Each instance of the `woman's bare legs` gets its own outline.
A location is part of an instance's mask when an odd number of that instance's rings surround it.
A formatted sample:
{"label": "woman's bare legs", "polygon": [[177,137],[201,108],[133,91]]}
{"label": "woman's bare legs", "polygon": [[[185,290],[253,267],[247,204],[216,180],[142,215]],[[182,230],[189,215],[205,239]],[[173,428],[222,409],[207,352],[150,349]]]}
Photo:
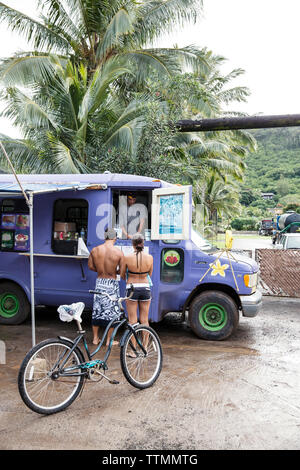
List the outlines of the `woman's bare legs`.
{"label": "woman's bare legs", "polygon": [[136,301],[127,300],[126,303],[127,310],[129,322],[131,324],[137,323],[137,312],[138,302]]}
{"label": "woman's bare legs", "polygon": [[[140,323],[144,325],[149,325],[148,314],[149,316],[149,311],[151,300],[147,301],[139,301],[139,309]],[[147,351],[148,342],[149,338],[149,334],[147,333],[143,333],[143,345]]]}
{"label": "woman's bare legs", "polygon": [[96,326],[92,325],[93,337],[93,342],[92,340],[93,345],[98,345],[99,341],[100,341],[99,338],[98,331],[99,333],[99,326]]}
{"label": "woman's bare legs", "polygon": [[149,325],[149,322],[148,317],[151,300],[147,301],[139,301],[139,315],[140,323],[144,325]]}
{"label": "woman's bare legs", "polygon": [[[138,302],[136,301],[127,300],[126,303],[127,310],[129,322],[130,324],[134,324],[137,323],[137,312]],[[135,348],[136,342],[136,341],[134,337],[133,336],[132,342],[132,344]],[[132,353],[127,354],[131,357],[135,358],[136,356],[132,350]]]}
{"label": "woman's bare legs", "polygon": [[[151,300],[147,301],[138,301],[140,302],[128,300],[126,302],[128,317],[130,324],[138,323],[137,322],[137,308],[139,305],[139,319],[141,324],[145,325],[149,325],[148,317]],[[143,344],[145,348],[147,350],[149,334],[147,333],[143,333]],[[132,341],[133,347],[136,344],[135,339]]]}
{"label": "woman's bare legs", "polygon": [[[92,329],[93,333],[93,337],[92,344],[94,345],[98,345],[100,342],[99,336],[98,334],[99,330],[99,326],[94,326],[93,324]],[[106,346],[108,346],[110,342],[110,339],[114,329],[112,328],[110,328],[108,332],[106,342]],[[118,345],[119,343],[118,341],[114,340],[112,344],[113,345]]]}

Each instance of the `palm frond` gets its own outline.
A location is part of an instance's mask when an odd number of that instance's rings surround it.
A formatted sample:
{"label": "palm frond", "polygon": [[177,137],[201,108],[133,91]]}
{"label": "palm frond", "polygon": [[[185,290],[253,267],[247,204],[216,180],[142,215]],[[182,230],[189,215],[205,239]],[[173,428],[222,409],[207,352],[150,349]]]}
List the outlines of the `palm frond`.
{"label": "palm frond", "polygon": [[198,74],[206,74],[210,71],[209,57],[206,50],[193,45],[182,47],[178,47],[178,45],[173,45],[175,46],[171,48],[145,49],[146,50],[153,51],[153,53],[158,53],[162,56],[168,57],[174,61],[177,65],[181,72],[184,72],[190,70]]}
{"label": "palm frond", "polygon": [[[30,173],[39,173],[45,171],[45,167],[41,159],[41,155],[39,149],[35,147],[34,143],[29,140],[23,140],[13,139],[3,134],[0,134],[0,139],[4,146],[9,157],[12,162],[17,173],[21,173],[25,174]],[[10,173],[12,171],[8,165],[7,161],[1,153],[0,155],[0,167]]]}
{"label": "palm frond", "polygon": [[217,95],[218,99],[223,103],[227,104],[233,101],[241,102],[245,102],[247,97],[251,94],[248,88],[244,87],[235,87],[230,89],[220,91]]}
{"label": "palm frond", "polygon": [[[53,58],[52,54],[43,53],[42,55],[38,53],[31,52],[18,54],[10,58],[2,60],[0,67],[0,80],[4,86],[9,87],[17,85],[25,87],[29,85],[29,86],[35,83],[48,82],[50,77],[53,75],[55,68],[55,63],[52,58]],[[60,57],[61,65],[66,64],[66,60],[61,58]]]}
{"label": "palm frond", "polygon": [[229,174],[234,176],[239,179],[242,178],[243,173],[241,169],[234,163],[223,159],[211,158],[209,158],[205,160],[205,164],[206,166],[219,172],[224,172],[224,171]]}
{"label": "palm frond", "polygon": [[25,135],[31,132],[32,129],[48,129],[52,128],[57,130],[59,127],[52,116],[32,98],[26,95],[16,88],[12,88],[8,90],[8,95],[5,99],[9,102],[3,112],[3,116],[8,118],[23,131]]}
{"label": "palm frond", "polygon": [[52,150],[52,155],[53,167],[57,173],[79,173],[78,169],[74,163],[71,153],[70,149],[60,141],[53,135],[50,133],[48,133],[48,138],[50,146]]}
{"label": "palm frond", "polygon": [[114,16],[111,20],[108,26],[102,39],[99,43],[96,54],[96,58],[102,61],[108,54],[112,50],[114,46],[122,46],[123,42],[123,36],[133,31],[134,16],[124,8],[121,8]]}
{"label": "palm frond", "polygon": [[46,24],[53,29],[55,25],[55,30],[57,30],[61,36],[65,38],[68,42],[74,46],[74,50],[78,49],[75,43],[80,43],[83,41],[82,34],[80,27],[81,26],[75,23],[77,22],[72,20],[72,12],[67,10],[61,0],[39,0],[39,6],[47,13],[43,16],[45,24]]}
{"label": "palm frond", "polygon": [[105,100],[109,90],[109,86],[121,76],[123,75],[133,73],[130,69],[124,65],[124,60],[121,61],[117,56],[117,58],[113,58],[106,62],[103,67],[99,67],[94,74],[91,82],[83,98],[78,115],[80,120],[82,121],[86,118],[88,114],[96,110],[99,105]]}
{"label": "palm frond", "polygon": [[146,2],[141,2],[138,6],[138,11],[139,19],[135,26],[135,31],[133,38],[136,44],[144,45],[156,39],[160,36],[162,31],[165,31],[175,26],[181,26],[187,22],[195,22],[201,13],[203,4],[202,0],[151,0]]}
{"label": "palm frond", "polygon": [[136,67],[135,72],[136,80],[141,83],[145,82],[148,77],[151,76],[151,73],[156,73],[159,77],[164,78],[169,76],[174,73],[179,72],[179,65],[172,57],[168,57],[164,54],[160,54],[159,50],[142,50],[134,50],[122,53],[120,55],[123,59],[132,62]]}
{"label": "palm frond", "polygon": [[65,54],[70,51],[70,44],[60,35],[43,24],[20,12],[0,2],[0,21],[6,24],[11,31],[15,31],[19,34],[25,37],[25,39],[29,42],[33,41],[34,48],[40,51],[44,49],[53,51],[55,50]]}
{"label": "palm frond", "polygon": [[105,146],[114,145],[121,148],[122,147],[134,155],[138,145],[139,138],[146,123],[144,118],[144,114],[147,101],[141,100],[138,102],[131,102],[129,106],[124,111],[114,125],[109,128],[104,137]]}

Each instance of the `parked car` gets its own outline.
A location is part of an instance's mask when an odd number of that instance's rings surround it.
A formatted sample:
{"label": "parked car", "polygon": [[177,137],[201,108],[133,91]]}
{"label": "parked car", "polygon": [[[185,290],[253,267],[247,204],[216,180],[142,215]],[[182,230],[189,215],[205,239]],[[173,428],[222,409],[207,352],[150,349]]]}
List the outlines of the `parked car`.
{"label": "parked car", "polygon": [[300,233],[287,233],[281,235],[278,241],[275,245],[276,250],[277,249],[300,249]]}
{"label": "parked car", "polygon": [[259,231],[258,233],[259,235],[268,236],[273,235],[273,231],[275,230],[275,225],[276,225],[273,219],[263,219],[260,223]]}

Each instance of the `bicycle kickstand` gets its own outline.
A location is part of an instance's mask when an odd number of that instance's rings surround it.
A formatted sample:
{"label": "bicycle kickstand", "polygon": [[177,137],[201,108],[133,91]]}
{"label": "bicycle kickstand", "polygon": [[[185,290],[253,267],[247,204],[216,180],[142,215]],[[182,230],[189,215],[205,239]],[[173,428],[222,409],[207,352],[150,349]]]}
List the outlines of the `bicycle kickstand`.
{"label": "bicycle kickstand", "polygon": [[99,374],[111,384],[119,384],[120,382],[116,380],[108,378],[108,377],[99,370],[97,370],[98,375]]}

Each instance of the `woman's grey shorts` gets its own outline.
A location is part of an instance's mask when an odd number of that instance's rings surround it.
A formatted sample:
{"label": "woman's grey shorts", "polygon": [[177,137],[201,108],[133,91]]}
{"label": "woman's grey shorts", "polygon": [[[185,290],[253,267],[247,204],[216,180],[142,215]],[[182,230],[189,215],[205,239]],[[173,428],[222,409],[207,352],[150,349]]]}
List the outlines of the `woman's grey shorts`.
{"label": "woman's grey shorts", "polygon": [[[138,287],[134,286],[134,291],[133,296],[128,300],[135,301],[147,301],[151,300],[151,291],[150,287],[143,287],[145,286]],[[126,296],[129,296],[131,291],[129,290],[131,289],[127,289],[126,294]]]}

